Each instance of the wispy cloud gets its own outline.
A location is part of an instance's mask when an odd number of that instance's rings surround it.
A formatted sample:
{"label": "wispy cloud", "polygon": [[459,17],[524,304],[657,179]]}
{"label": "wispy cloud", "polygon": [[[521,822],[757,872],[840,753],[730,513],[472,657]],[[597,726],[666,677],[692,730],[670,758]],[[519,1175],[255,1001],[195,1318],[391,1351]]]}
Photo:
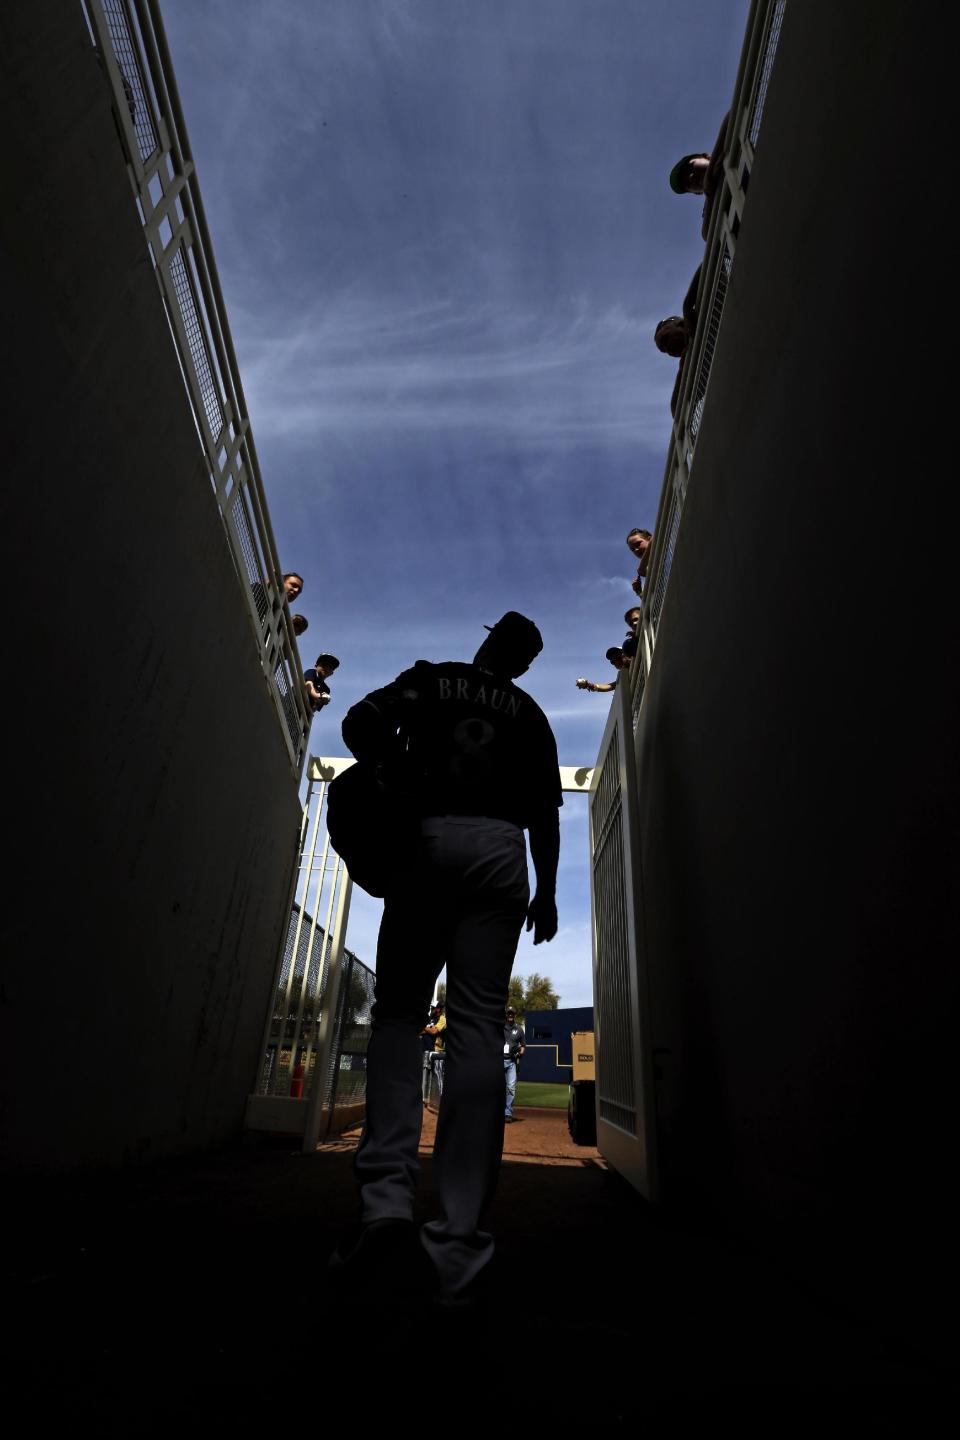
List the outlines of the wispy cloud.
{"label": "wispy cloud", "polygon": [[624,572],[613,575],[595,575],[582,577],[575,582],[575,588],[586,596],[592,597],[599,596],[607,598],[610,592],[615,591],[619,593],[623,591],[625,583]]}
{"label": "wispy cloud", "polygon": [[671,375],[648,342],[652,324],[614,308],[593,314],[583,305],[546,312],[490,302],[384,305],[378,301],[358,300],[312,306],[306,313],[277,315],[265,332],[263,314],[236,313],[234,325],[243,359],[245,386],[258,435],[300,439],[375,433],[406,436],[473,431],[557,448],[585,442],[615,442],[662,449],[664,396]]}
{"label": "wispy cloud", "polygon": [[[547,705],[543,707],[548,718],[552,724],[571,719],[578,721],[594,717],[585,715],[586,706],[590,704],[597,706],[598,702],[595,696],[587,694],[584,698],[584,707],[571,707]],[[602,696],[599,703],[605,722],[609,696],[606,702]]]}
{"label": "wispy cloud", "polygon": [[[603,697],[576,693],[575,676],[606,677],[605,648],[621,639],[635,565],[622,540],[629,526],[654,521],[670,424],[668,402],[676,367],[651,344],[655,321],[677,309],[702,252],[697,202],[671,194],[666,177],[680,153],[710,146],[730,96],[749,0],[607,0],[282,0],[164,0],[164,14],[282,562],[307,574],[305,661],[325,648],[341,656],[332,705],[314,722],[313,753],[342,754],[339,723],[347,706],[415,660],[471,656],[487,623],[514,607],[537,618],[545,652],[521,681],[552,718],[562,763],[592,764],[609,707]],[[590,942],[585,800],[571,795],[565,808],[559,894],[562,929],[551,946],[522,947],[517,968],[550,973],[567,1004],[589,1000]],[[350,943],[372,961],[379,907],[357,894]]]}

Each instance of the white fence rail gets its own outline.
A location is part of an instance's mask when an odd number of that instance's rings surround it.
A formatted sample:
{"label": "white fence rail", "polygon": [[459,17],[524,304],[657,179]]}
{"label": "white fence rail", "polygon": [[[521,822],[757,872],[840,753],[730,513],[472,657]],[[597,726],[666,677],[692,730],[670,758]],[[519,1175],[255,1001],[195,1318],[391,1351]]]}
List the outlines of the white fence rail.
{"label": "white fence rail", "polygon": [[651,664],[681,523],[681,517],[706,406],[711,370],[720,335],[723,313],[760,132],[762,117],[787,0],[753,0],[728,123],[722,182],[715,195],[698,289],[697,328],[685,358],[670,441],[642,605],[641,644],[630,672],[634,725],[639,714],[647,675]]}
{"label": "white fence rail", "polygon": [[[301,1135],[305,1152],[313,1150],[339,1099],[343,1104],[351,1086],[362,1099],[362,1065],[357,1064],[357,1076],[341,1077],[338,1072],[345,1054],[350,1068],[366,1048],[359,1043],[357,1032],[369,1026],[373,972],[344,948],[353,883],[340,856],[334,850],[325,824],[328,783],[355,762],[351,759],[311,758],[307,769],[308,787],[302,815],[298,862],[291,915],[278,959],[255,1090],[248,1103],[248,1126],[253,1129],[276,1129]],[[344,1026],[351,1027],[354,1044],[345,1035]]]}
{"label": "white fence rail", "polygon": [[175,348],[243,598],[249,614],[266,682],[274,700],[294,773],[300,777],[311,718],[303,688],[300,662],[282,585],[281,573],[236,359],[169,53],[156,0],[82,0],[89,29],[113,93],[115,114],[140,219],[161,290]]}

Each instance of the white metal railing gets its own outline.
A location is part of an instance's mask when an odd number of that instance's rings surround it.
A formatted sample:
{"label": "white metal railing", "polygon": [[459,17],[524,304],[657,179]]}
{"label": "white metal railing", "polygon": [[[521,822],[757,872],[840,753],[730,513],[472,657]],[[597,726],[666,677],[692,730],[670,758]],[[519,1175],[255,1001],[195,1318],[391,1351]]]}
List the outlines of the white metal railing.
{"label": "white metal railing", "polygon": [[710,376],[737,245],[768,90],[787,0],[753,0],[726,133],[726,153],[721,184],[714,198],[697,295],[697,327],[683,363],[683,374],[674,417],[642,604],[641,643],[630,673],[633,723],[636,728],[669,580],[696,446],[702,425]]}
{"label": "white metal railing", "polygon": [[157,0],[81,0],[89,29],[113,93],[114,109],[139,215],[162,294],[174,344],[212,486],[261,659],[265,679],[273,698],[295,775],[300,778],[311,717],[303,687],[300,662],[282,585],[281,573],[233,343]]}
{"label": "white metal railing", "polygon": [[[345,940],[353,885],[344,863],[331,844],[326,824],[326,801],[329,782],[355,762],[351,759],[311,757],[307,768],[308,788],[303,810],[291,915],[278,958],[255,1088],[253,1112],[265,1110],[256,1104],[256,1096],[300,1099],[304,1102],[295,1121],[288,1117],[282,1122],[303,1135],[304,1150],[314,1149],[321,1131],[325,1102],[329,1111],[331,1070],[339,1061],[338,1017],[343,1020],[340,999],[344,983],[349,987],[350,976],[344,979]],[[351,974],[357,957],[349,956]]]}

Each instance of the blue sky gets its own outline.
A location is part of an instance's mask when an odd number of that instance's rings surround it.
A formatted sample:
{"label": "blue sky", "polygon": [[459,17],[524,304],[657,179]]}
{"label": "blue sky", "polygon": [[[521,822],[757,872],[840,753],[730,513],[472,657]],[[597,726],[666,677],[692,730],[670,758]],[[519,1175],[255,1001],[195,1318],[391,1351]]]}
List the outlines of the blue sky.
{"label": "blue sky", "polygon": [[[676,312],[702,253],[699,200],[670,193],[666,175],[680,154],[710,147],[732,94],[748,0],[248,0],[165,0],[163,11],[283,567],[304,573],[305,665],[323,648],[341,657],[330,707],[313,723],[312,753],[343,754],[338,727],[349,704],[417,659],[470,658],[491,622],[509,608],[531,615],[544,633],[545,650],[522,682],[552,719],[562,764],[593,764],[606,718],[608,699],[575,690],[575,677],[609,678],[603,651],[622,637],[633,569],[623,538],[630,526],[653,524],[666,456],[675,365],[651,344],[656,320]],[[564,808],[558,900],[562,929],[550,947],[521,942],[515,969],[550,973],[565,1005],[591,1001],[586,801],[570,795]],[[354,903],[349,943],[367,961],[373,960],[378,909],[361,894]]]}

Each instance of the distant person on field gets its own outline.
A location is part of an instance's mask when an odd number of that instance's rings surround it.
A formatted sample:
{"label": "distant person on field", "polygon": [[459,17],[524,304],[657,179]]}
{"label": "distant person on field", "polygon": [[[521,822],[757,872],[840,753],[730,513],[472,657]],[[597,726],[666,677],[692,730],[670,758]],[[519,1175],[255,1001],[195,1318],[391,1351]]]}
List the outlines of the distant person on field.
{"label": "distant person on field", "polygon": [[[425,1105],[429,1102],[430,1077],[434,1069],[434,1056],[436,1049],[436,1039],[441,1033],[439,1022],[443,1018],[445,1028],[444,1006],[442,1001],[431,1006],[426,1025],[421,1032],[423,1052],[422,1099]],[[442,1074],[438,1074],[438,1087],[442,1090]]]}
{"label": "distant person on field", "polygon": [[339,666],[340,662],[334,655],[322,654],[317,657],[315,666],[304,673],[304,682],[312,710],[317,712],[330,702],[331,697],[327,679]]}
{"label": "distant person on field", "polygon": [[442,1099],[444,1083],[444,1071],[446,1052],[447,1037],[446,1033],[448,1021],[445,1013],[445,1006],[442,1002],[438,1005],[440,1013],[433,1028],[434,1042],[432,1060],[432,1067],[437,1079],[438,1096]]}
{"label": "distant person on field", "polygon": [[[583,677],[577,678],[576,683],[577,688],[596,693],[610,692],[616,689],[620,678],[619,673],[614,681],[607,683],[594,683]],[[605,657],[618,672],[629,669],[630,661],[624,654],[622,647],[610,647],[605,653]]]}
{"label": "distant person on field", "polygon": [[503,1057],[505,1082],[505,1122],[513,1122],[513,1108],[517,1082],[517,1071],[518,1063],[525,1050],[525,1033],[523,1027],[516,1023],[516,1012],[511,1006],[505,1011]]}
{"label": "distant person on field", "polygon": [[721,185],[726,145],[726,136],[729,114],[723,120],[713,150],[709,155],[702,152],[684,156],[672,168],[669,178],[670,187],[677,194],[691,193],[705,196],[702,220],[702,238],[706,240],[714,203]]}

